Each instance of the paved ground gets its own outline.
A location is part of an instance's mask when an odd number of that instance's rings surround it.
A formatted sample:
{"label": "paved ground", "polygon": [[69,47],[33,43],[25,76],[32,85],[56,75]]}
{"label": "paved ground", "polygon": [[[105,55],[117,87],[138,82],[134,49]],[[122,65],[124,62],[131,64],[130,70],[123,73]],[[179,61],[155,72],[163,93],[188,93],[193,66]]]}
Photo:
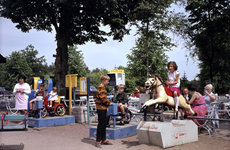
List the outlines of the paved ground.
{"label": "paved ground", "polygon": [[[99,149],[95,147],[95,138],[89,138],[89,125],[85,124],[74,123],[69,125],[52,127],[47,127],[39,129],[31,128],[27,131],[20,131],[0,132],[0,146],[0,150],[46,150],[81,150],[92,150]],[[217,149],[226,150],[230,150],[230,123],[228,124],[225,122],[220,122],[220,129],[217,129],[217,134],[213,134],[212,137],[209,137],[208,132],[204,130],[199,135],[199,141],[169,148],[166,150],[201,150],[219,150]],[[109,146],[104,146],[100,149],[104,150],[128,150],[126,149],[135,150],[162,150],[162,148],[153,145],[139,144],[137,135],[131,137],[115,140],[110,141],[114,144]],[[12,123],[18,123],[17,121]],[[3,112],[1,110],[0,114]]]}

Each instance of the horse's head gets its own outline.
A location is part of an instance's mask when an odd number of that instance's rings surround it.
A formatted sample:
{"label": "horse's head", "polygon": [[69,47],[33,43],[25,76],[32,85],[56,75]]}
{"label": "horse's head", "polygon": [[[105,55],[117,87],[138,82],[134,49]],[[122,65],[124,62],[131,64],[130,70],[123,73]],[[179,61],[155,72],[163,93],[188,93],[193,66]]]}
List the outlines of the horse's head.
{"label": "horse's head", "polygon": [[157,80],[155,75],[151,75],[149,79],[145,82],[145,86],[148,91],[151,87],[152,87],[156,85],[156,80]]}
{"label": "horse's head", "polygon": [[163,81],[156,73],[155,75],[151,75],[149,79],[145,82],[146,89],[149,90],[151,88],[155,86],[158,86],[158,84],[162,84],[163,82]]}

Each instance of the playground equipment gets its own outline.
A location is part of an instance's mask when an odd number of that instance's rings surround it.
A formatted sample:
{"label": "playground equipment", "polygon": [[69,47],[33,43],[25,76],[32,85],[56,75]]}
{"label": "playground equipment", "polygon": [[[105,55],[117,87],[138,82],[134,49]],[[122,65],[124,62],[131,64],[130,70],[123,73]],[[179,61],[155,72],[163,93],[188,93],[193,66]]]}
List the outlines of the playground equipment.
{"label": "playground equipment", "polygon": [[[145,82],[145,86],[147,87],[147,91],[148,90],[153,87],[156,87],[157,98],[155,99],[151,99],[144,103],[144,104],[141,111],[144,112],[142,111],[146,112],[148,106],[160,103],[166,103],[171,106],[175,106],[175,103],[173,97],[166,94],[165,87],[163,86],[163,82],[161,78],[157,75],[153,75],[152,77],[148,79],[149,80]],[[196,115],[196,113],[192,110],[190,105],[186,103],[186,101],[185,99],[181,94],[178,99],[178,106],[179,106],[185,109],[189,110],[192,115]],[[146,119],[146,116],[145,117]]]}
{"label": "playground equipment", "polygon": [[110,80],[108,86],[119,86],[117,85],[121,84],[125,85],[125,75],[124,70],[110,70],[110,73],[106,74],[110,77]]}
{"label": "playground equipment", "polygon": [[50,114],[54,115],[55,113],[59,116],[64,116],[64,115],[66,111],[66,106],[64,104],[60,103],[61,99],[60,101],[60,96],[58,96],[58,100],[56,100],[54,101],[52,106],[50,106],[52,107],[48,106],[48,95],[45,99],[44,104],[43,102],[43,107],[41,111],[41,117],[43,118],[47,116],[47,112]]}
{"label": "playground equipment", "polygon": [[137,128],[137,132],[138,138],[140,144],[150,144],[157,145],[163,148],[171,147],[177,145],[198,141],[198,130],[197,126],[193,121],[189,120],[173,120],[170,122],[148,122],[142,121],[138,124]]}
{"label": "playground equipment", "polygon": [[[44,101],[36,101],[36,107],[39,111],[40,108],[39,114],[40,114],[38,118],[31,118],[33,117],[28,118],[28,126],[33,127],[38,127],[36,128],[45,127],[54,126],[70,124],[71,123],[75,123],[75,116],[64,116],[66,111],[66,107],[65,105],[61,103],[61,97],[63,96],[58,96],[58,100],[54,101],[53,102],[52,107],[49,107],[48,104],[48,96],[47,96]],[[45,90],[47,94],[51,92],[53,88],[53,83],[51,79],[48,79],[44,81],[45,86]],[[30,95],[29,96],[29,101],[33,99],[34,99],[34,94],[35,96],[36,92],[35,90],[32,90]],[[51,117],[45,117],[49,115],[54,116],[52,115],[57,114],[58,116],[50,118]],[[39,84],[38,82],[37,89],[39,88]],[[71,90],[70,90],[71,92],[73,91]]]}
{"label": "playground equipment", "polygon": [[[28,130],[28,123],[27,125],[28,116],[26,112],[24,115],[8,115],[8,112],[2,114],[1,124],[0,131],[5,131],[20,130],[26,130],[24,131]],[[22,125],[10,125],[8,124],[10,120],[23,120],[24,122],[24,124]]]}
{"label": "playground equipment", "polygon": [[[112,104],[111,107],[109,107],[108,112],[109,118],[110,118],[107,126],[110,127],[111,124],[112,126],[112,121],[114,126],[115,126],[114,122],[115,124],[118,120],[119,121],[121,125],[122,116],[123,117],[121,113],[121,111],[118,105],[116,104]],[[124,123],[127,124],[131,121],[132,115],[131,111],[127,108],[125,110],[125,114],[124,114],[125,116]],[[112,107],[116,107],[117,105],[117,111],[115,112],[111,112],[111,108]],[[116,108],[113,108],[112,110],[114,111]]]}
{"label": "playground equipment", "polygon": [[[114,116],[113,119],[113,128],[106,128],[106,139],[110,139],[114,140],[116,139],[123,138],[135,135],[137,134],[137,130],[136,129],[137,125],[132,125],[128,124],[124,126],[116,126],[116,117],[114,117],[118,115],[117,108],[117,104],[112,103],[111,106],[108,107],[108,113],[110,116]],[[90,137],[96,137],[97,129],[97,127],[95,126],[91,126],[90,129]]]}

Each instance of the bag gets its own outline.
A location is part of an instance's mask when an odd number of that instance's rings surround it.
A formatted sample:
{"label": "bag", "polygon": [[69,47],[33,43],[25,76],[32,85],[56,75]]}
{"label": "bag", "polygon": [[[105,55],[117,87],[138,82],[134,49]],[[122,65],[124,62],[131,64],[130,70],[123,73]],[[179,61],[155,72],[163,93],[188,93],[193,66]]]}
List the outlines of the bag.
{"label": "bag", "polygon": [[170,89],[168,85],[166,86],[165,87],[165,91],[167,95],[173,97],[173,93]]}

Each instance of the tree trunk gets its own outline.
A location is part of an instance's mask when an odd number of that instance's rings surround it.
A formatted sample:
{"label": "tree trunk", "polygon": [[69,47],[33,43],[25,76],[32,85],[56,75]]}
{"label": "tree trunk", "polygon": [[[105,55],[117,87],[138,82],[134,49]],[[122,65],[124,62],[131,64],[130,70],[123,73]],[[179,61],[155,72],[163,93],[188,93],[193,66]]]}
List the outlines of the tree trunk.
{"label": "tree trunk", "polygon": [[148,50],[148,33],[149,21],[147,21],[147,25],[146,36],[146,57],[147,61],[146,59],[147,63],[147,67],[146,65],[147,72],[147,76],[146,80],[148,80],[149,76],[149,67],[148,69],[149,65]]}
{"label": "tree trunk", "polygon": [[[56,86],[58,89],[63,88],[65,88],[65,75],[67,75],[68,67],[67,63],[68,61],[68,43],[64,35],[59,33],[58,32],[56,36],[57,44],[57,48],[56,50],[57,54],[55,62],[56,69],[55,78]],[[64,90],[59,90],[58,92],[58,96],[59,95],[65,96],[66,91]]]}

